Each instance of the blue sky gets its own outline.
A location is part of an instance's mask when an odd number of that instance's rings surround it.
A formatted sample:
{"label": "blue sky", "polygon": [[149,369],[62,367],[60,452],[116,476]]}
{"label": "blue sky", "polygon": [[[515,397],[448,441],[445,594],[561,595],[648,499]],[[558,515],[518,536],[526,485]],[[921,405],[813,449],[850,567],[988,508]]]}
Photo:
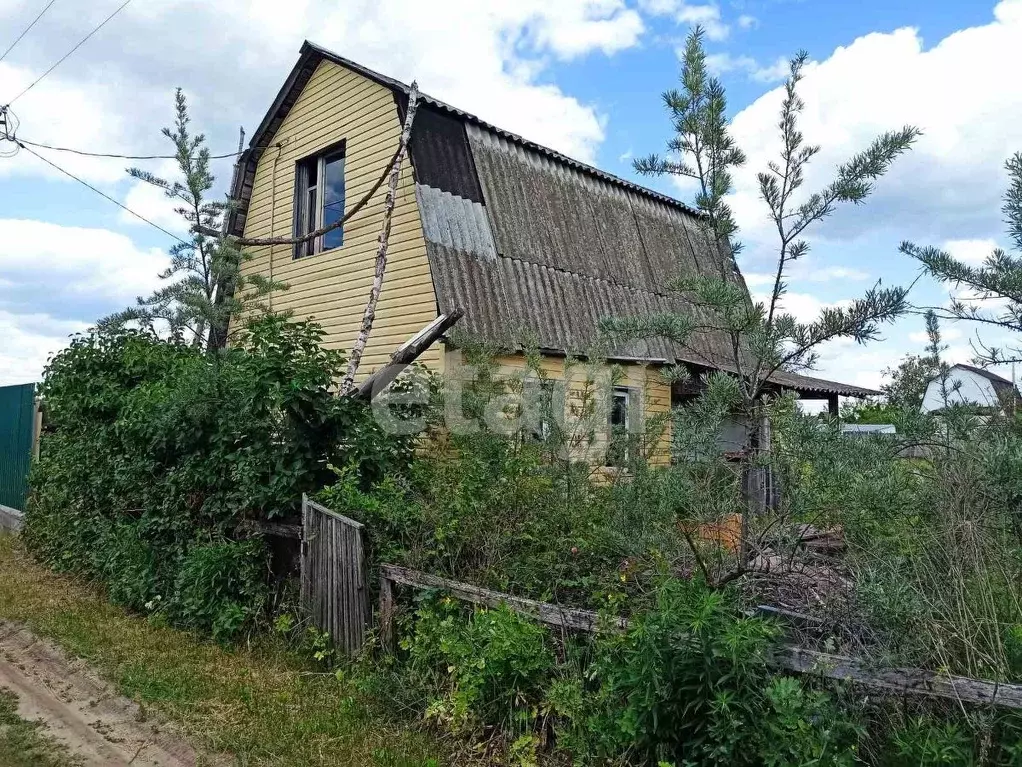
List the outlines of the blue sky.
{"label": "blue sky", "polygon": [[[966,259],[977,260],[1004,237],[999,211],[1004,158],[1022,147],[1022,87],[1013,73],[1022,71],[1022,0],[841,2],[830,0],[487,0],[292,0],[284,17],[276,0],[136,0],[60,67],[13,104],[24,139],[92,150],[147,154],[166,151],[158,130],[170,121],[173,87],[181,85],[191,99],[196,127],[206,132],[214,152],[231,151],[240,124],[252,132],[288,72],[305,37],[404,81],[417,78],[424,90],[518,133],[630,178],[632,157],[661,149],[670,132],[658,95],[678,79],[677,52],[692,22],[705,24],[711,65],[727,86],[736,135],[749,156],[748,169],[738,176],[734,205],[747,247],[741,264],[753,291],[764,290],[773,246],[753,177],[776,152],[775,118],[784,60],[801,47],[812,57],[804,86],[806,138],[824,147],[809,175],[809,188],[824,185],[836,164],[864,147],[875,133],[911,122],[926,131],[916,150],[880,183],[868,205],[839,212],[812,233],[813,252],[793,270],[786,309],[808,320],[820,307],[854,298],[876,281],[907,285],[918,276],[914,263],[896,251],[901,239],[945,246]],[[0,160],[0,338],[0,384],[36,379],[47,356],[66,342],[66,336],[151,289],[171,240],[26,153]],[[19,92],[121,3],[114,0],[59,0],[0,65],[0,104]],[[836,343],[824,350],[819,375],[875,386],[883,369],[922,345],[920,317],[907,317],[868,348]],[[178,226],[164,198],[124,176],[124,161],[87,159],[39,150],[45,156],[165,227]],[[43,0],[0,0],[0,51],[39,12]],[[968,360],[974,327],[947,327],[951,359]],[[944,304],[948,291],[922,279],[911,294],[918,305]],[[691,191],[669,179],[640,181],[686,200]],[[171,168],[152,161],[143,167],[164,174]],[[231,162],[222,160],[218,169],[226,183]]]}

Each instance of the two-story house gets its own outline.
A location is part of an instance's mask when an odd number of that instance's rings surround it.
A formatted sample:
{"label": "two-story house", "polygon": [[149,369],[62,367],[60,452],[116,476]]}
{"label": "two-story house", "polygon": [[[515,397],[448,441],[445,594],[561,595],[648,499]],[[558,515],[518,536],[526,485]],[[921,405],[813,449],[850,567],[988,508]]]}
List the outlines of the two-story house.
{"label": "two-story house", "polygon": [[[492,125],[471,114],[423,94],[414,123],[409,161],[403,166],[390,241],[389,261],[374,328],[359,374],[365,375],[388,360],[393,350],[442,312],[465,309],[460,328],[482,339],[514,345],[515,334],[524,331],[541,347],[550,377],[558,378],[566,354],[584,354],[597,337],[600,318],[694,309],[663,286],[680,273],[720,275],[721,258],[700,227],[697,213],[681,202],[579,162]],[[232,195],[240,205],[230,222],[230,233],[247,238],[302,235],[337,220],[377,182],[398,147],[409,90],[406,85],[307,42],[294,67],[240,159]],[[327,344],[349,349],[355,341],[372,278],[386,191],[384,184],[364,209],[340,229],[302,246],[256,247],[246,268],[290,285],[270,298],[272,308],[314,318],[325,327]],[[660,379],[659,368],[683,362],[695,372],[729,368],[726,339],[705,330],[683,345],[663,340],[637,341],[610,351],[609,359],[626,371],[616,396],[627,408],[611,407],[612,418],[665,412],[684,395]],[[827,399],[836,413],[838,395],[863,396],[876,393],[863,388],[780,372],[771,380],[778,389],[795,389],[805,398]],[[458,358],[440,343],[419,360],[439,372]],[[521,355],[511,354],[500,361],[509,368],[522,367]],[[742,276],[729,266],[727,276],[745,287]]]}

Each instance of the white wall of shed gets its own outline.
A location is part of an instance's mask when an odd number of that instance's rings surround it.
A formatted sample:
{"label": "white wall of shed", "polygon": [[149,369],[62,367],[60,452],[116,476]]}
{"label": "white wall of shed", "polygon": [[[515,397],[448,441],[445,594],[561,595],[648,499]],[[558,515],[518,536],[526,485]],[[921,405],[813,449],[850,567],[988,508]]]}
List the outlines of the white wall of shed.
{"label": "white wall of shed", "polygon": [[928,384],[921,408],[923,412],[930,412],[941,409],[946,405],[963,404],[972,404],[990,407],[998,407],[1000,403],[992,383],[986,378],[974,372],[953,366],[949,373],[946,384],[947,394],[947,402],[945,403],[940,379],[935,379]]}

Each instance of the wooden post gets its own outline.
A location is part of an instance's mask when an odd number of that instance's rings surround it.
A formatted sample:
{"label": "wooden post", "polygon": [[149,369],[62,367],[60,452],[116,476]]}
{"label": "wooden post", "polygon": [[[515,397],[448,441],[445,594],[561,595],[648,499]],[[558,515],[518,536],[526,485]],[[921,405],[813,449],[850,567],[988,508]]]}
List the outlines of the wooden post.
{"label": "wooden post", "polygon": [[829,415],[833,418],[837,418],[839,415],[839,398],[837,394],[830,394],[827,399]]}
{"label": "wooden post", "polygon": [[392,581],[385,576],[381,576],[380,585],[379,621],[381,641],[384,649],[389,652],[394,650],[395,646],[394,627],[395,607]]}

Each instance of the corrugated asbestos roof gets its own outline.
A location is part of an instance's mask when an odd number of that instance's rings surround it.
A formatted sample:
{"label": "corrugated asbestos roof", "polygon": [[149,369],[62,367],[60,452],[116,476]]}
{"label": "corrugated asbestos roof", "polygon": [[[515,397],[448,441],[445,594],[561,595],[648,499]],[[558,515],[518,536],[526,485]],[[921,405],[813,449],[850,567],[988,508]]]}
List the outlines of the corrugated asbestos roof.
{"label": "corrugated asbestos roof", "polygon": [[[423,94],[413,133],[411,149],[417,196],[439,311],[465,309],[464,330],[489,340],[508,344],[525,335],[550,352],[585,354],[598,342],[600,321],[606,317],[648,316],[668,312],[685,312],[708,326],[710,319],[676,293],[665,289],[664,283],[678,277],[719,276],[746,287],[732,260],[714,249],[695,210],[674,199],[586,165],[489,124],[475,116]],[[405,85],[306,41],[299,60],[241,160],[233,188],[240,207],[230,222],[231,233],[241,234],[257,161],[320,61],[331,60],[393,90],[400,111],[410,89]],[[641,340],[601,351],[612,358],[664,363],[687,362],[710,368],[728,369],[728,342],[722,333],[703,329],[682,345],[663,339]],[[771,378],[779,386],[807,392],[867,396],[875,391],[788,373],[779,373]]]}

